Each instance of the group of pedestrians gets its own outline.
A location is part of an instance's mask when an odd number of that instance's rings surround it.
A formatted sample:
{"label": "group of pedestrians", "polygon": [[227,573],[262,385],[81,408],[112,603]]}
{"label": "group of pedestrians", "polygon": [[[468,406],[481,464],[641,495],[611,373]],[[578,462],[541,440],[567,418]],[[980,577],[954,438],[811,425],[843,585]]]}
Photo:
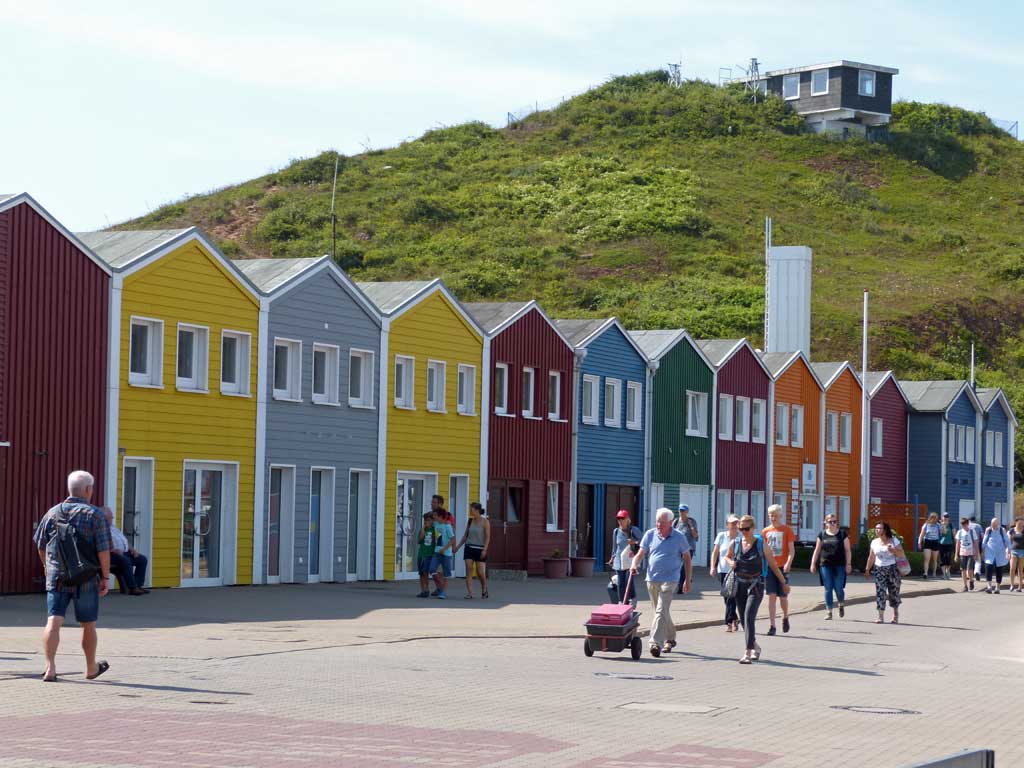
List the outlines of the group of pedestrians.
{"label": "group of pedestrians", "polygon": [[[425,513],[418,537],[417,563],[420,585],[419,598],[430,598],[447,599],[448,581],[454,574],[454,555],[462,548],[466,569],[466,594],[464,599],[474,599],[473,583],[474,573],[480,584],[481,598],[489,598],[487,579],[487,555],[490,543],[490,525],[481,504],[474,502],[469,506],[469,517],[463,537],[457,543],[455,539],[454,518],[444,506],[444,497],[433,494],[431,501],[431,510]],[[434,591],[429,590],[431,579],[435,587]]]}

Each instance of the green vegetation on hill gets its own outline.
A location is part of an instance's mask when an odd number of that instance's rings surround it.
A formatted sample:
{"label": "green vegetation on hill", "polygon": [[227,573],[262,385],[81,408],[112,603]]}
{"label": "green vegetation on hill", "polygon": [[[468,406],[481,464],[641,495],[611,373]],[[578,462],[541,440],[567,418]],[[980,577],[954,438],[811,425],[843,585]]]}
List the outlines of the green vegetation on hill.
{"label": "green vegetation on hill", "polygon": [[[1019,412],[1024,414],[1024,295],[1024,148],[982,115],[942,104],[897,103],[889,142],[844,141],[802,132],[802,121],[777,97],[753,104],[742,89],[693,81],[675,88],[661,71],[622,77],[500,131],[478,122],[436,130],[394,148],[340,158],[337,261],[361,280],[441,277],[464,300],[536,298],[555,316],[619,315],[631,328],[686,327],[697,337],[745,336],[760,340],[763,314],[763,221],[772,215],[776,244],[810,244],[815,254],[812,353],[816,359],[859,358],[861,291],[872,291],[872,367],[891,368],[905,378],[967,377],[971,342],[977,344],[980,386],[1004,386]],[[331,251],[330,204],[335,155],[327,152],[248,182],[163,207],[126,227],[200,224],[231,257],[315,255]]]}

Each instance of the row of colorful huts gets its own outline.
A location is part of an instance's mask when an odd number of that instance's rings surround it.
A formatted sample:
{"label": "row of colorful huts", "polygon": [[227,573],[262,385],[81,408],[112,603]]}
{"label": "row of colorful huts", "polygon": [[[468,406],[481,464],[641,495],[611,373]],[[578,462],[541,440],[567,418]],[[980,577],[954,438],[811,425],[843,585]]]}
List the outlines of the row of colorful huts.
{"label": "row of colorful huts", "polygon": [[908,503],[957,515],[1011,516],[1015,417],[1000,389],[975,389],[965,381],[901,382],[890,372],[868,373],[869,418],[862,423],[862,380],[847,362],[810,362],[803,353],[759,353],[744,339],[702,341],[681,330],[627,331],[617,319],[552,320],[536,302],[461,304],[441,282],[355,283],[328,258],[228,261],[198,228],[72,234],[29,195],[0,196],[0,593],[40,590],[42,576],[29,537],[45,510],[62,496],[66,472],[83,467],[97,475],[96,501],[110,506],[135,547],[150,555],[152,587],[414,578],[418,528],[434,494],[442,495],[463,530],[471,500],[482,499],[491,519],[491,567],[538,572],[555,552],[606,560],[617,510],[627,509],[645,526],[653,508],[687,503],[708,541],[730,512],[763,518],[767,504],[780,503],[803,540],[813,539],[826,512],[857,529],[861,511],[861,424],[870,424],[867,486],[872,504]]}

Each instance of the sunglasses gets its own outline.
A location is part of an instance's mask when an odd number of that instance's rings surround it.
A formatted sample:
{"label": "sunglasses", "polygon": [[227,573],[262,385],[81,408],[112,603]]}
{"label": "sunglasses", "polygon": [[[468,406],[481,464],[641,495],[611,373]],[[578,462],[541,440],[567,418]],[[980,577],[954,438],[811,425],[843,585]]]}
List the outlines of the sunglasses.
{"label": "sunglasses", "polygon": [[744,531],[748,531],[753,529],[753,526],[740,526],[740,530]]}
{"label": "sunglasses", "polygon": [[835,523],[837,519],[833,518],[828,518],[824,521],[827,523]]}

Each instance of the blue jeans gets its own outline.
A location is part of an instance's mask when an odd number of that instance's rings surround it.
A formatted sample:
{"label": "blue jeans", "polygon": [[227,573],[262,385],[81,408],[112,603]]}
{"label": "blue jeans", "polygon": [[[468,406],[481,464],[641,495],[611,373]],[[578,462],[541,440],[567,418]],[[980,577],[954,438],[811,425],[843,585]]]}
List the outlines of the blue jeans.
{"label": "blue jeans", "polygon": [[[624,600],[633,600],[636,596],[636,583],[638,578],[640,578],[639,574],[633,577],[632,582],[629,582],[630,571],[626,570],[617,570],[618,590],[618,602],[624,602]],[[627,583],[629,583],[629,594],[625,594]]]}
{"label": "blue jeans", "polygon": [[820,572],[825,592],[825,600],[827,609],[832,611],[833,605],[833,591],[835,594],[835,599],[841,603],[845,601],[845,594],[846,576],[845,565],[828,565],[822,564],[820,567]]}
{"label": "blue jeans", "polygon": [[145,577],[148,561],[146,557],[140,554],[133,556],[129,553],[118,553],[110,552],[110,570],[117,578],[122,592],[144,587]]}

